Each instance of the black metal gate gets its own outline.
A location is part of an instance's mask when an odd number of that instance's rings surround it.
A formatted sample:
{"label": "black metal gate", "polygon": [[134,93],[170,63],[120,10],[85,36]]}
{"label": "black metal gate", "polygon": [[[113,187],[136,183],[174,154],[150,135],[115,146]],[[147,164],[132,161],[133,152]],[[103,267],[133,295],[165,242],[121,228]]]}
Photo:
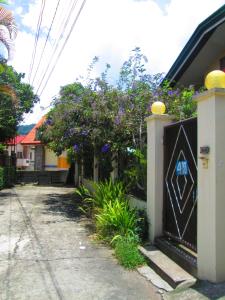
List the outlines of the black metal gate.
{"label": "black metal gate", "polygon": [[197,249],[197,118],[192,118],[190,119],[167,126],[164,130],[164,234],[193,250]]}

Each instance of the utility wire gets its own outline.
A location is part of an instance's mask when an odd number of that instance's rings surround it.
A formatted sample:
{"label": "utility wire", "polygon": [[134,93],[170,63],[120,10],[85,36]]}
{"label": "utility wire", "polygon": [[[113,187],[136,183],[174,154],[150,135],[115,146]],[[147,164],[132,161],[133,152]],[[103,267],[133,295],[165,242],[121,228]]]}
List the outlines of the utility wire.
{"label": "utility wire", "polygon": [[68,34],[66,40],[65,40],[60,52],[59,53],[56,59],[56,61],[52,68],[50,73],[46,81],[44,86],[41,91],[40,96],[41,96],[51,76],[56,66],[57,62],[58,62],[65,47],[74,28],[81,13],[87,0],[83,0],[83,2],[74,21]]}
{"label": "utility wire", "polygon": [[78,1],[79,0],[75,0],[73,3],[73,4],[68,15],[67,16],[66,20],[64,19],[65,22],[61,31],[61,33],[59,39],[54,44],[54,48],[50,59],[42,77],[37,89],[37,92],[35,93],[38,93],[46,75],[48,71],[53,60],[55,54],[63,37],[67,26]]}
{"label": "utility wire", "polygon": [[34,47],[33,51],[32,56],[30,67],[29,73],[29,77],[28,79],[30,84],[31,75],[33,70],[34,62],[36,54],[38,39],[39,41],[40,29],[41,27],[43,14],[45,6],[45,0],[42,0],[41,8],[38,20],[36,32],[35,38]]}
{"label": "utility wire", "polygon": [[[57,32],[58,32],[58,37],[62,31],[63,26],[64,27],[67,17],[67,12],[70,12],[72,9],[74,0],[70,0],[70,1],[67,6],[69,8],[65,10],[63,6],[63,8],[60,15],[59,19],[57,23],[58,26],[55,27],[58,29],[54,31]],[[57,40],[55,38],[52,48],[56,45]],[[60,24],[61,19],[62,21]]]}
{"label": "utility wire", "polygon": [[[69,11],[69,14],[61,14],[59,20],[63,20],[62,21],[59,25],[58,29],[60,29],[58,34],[57,34],[58,36],[64,32],[65,31],[66,23],[68,18],[72,12],[74,8],[73,5],[74,0],[71,0],[69,4],[69,9],[66,11]],[[52,49],[53,49],[50,58],[50,60],[52,60],[54,56],[57,49],[56,43],[57,45],[59,41],[59,37],[58,39],[54,39],[54,44],[53,42]],[[76,3],[79,0],[75,0]],[[49,62],[48,67],[50,63],[51,62]],[[48,59],[47,62],[49,61]],[[60,37],[61,39],[61,36]]]}
{"label": "utility wire", "polygon": [[48,41],[52,28],[53,24],[55,20],[56,15],[58,10],[59,5],[61,0],[58,0],[58,1],[54,14],[50,27],[48,31],[48,32],[45,42],[40,58],[38,64],[37,68],[35,73],[31,84],[33,85],[33,83],[36,77],[38,70],[40,66],[40,64],[42,60],[43,55]]}

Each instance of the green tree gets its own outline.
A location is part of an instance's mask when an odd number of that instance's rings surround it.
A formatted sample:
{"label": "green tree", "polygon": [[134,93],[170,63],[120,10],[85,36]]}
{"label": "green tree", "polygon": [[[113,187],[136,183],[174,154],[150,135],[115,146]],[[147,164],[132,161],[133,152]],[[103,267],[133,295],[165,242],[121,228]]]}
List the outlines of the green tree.
{"label": "green tree", "polygon": [[[61,88],[59,97],[54,101],[52,109],[49,114],[45,125],[41,128],[40,135],[43,141],[47,143],[51,149],[58,153],[65,149],[69,149],[77,158],[82,159],[85,154],[85,149],[91,146],[95,154],[101,160],[105,160],[109,161],[109,168],[114,157],[112,154],[118,153],[127,159],[129,168],[126,173],[128,177],[128,181],[132,183],[136,182],[139,187],[144,190],[146,185],[146,145],[147,131],[145,117],[151,113],[150,108],[152,103],[157,100],[165,101],[167,107],[167,111],[172,114],[178,119],[189,117],[195,114],[196,108],[192,101],[192,96],[194,92],[194,88],[182,89],[173,90],[166,81],[160,85],[162,81],[162,74],[150,75],[147,72],[145,66],[147,60],[145,56],[141,53],[140,48],[135,48],[128,60],[122,66],[117,86],[113,86],[108,83],[107,76],[110,67],[107,63],[105,71],[100,76],[94,79],[88,78],[84,87],[79,81]],[[89,73],[97,61],[96,57],[89,69]]]}
{"label": "green tree", "polygon": [[22,82],[23,77],[24,79],[24,74],[18,73],[12,67],[7,65],[5,61],[1,61],[0,64],[0,113],[0,142],[4,142],[8,139],[16,135],[16,130],[18,125],[23,119],[24,112],[25,113],[31,112],[33,107],[39,100],[38,96],[34,94],[33,89],[30,85]]}

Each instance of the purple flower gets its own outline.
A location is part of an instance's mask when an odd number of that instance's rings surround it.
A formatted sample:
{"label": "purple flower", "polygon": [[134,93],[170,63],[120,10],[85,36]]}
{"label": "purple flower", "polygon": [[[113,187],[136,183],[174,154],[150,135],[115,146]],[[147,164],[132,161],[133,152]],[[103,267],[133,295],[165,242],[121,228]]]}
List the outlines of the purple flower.
{"label": "purple flower", "polygon": [[94,110],[96,107],[96,102],[93,102],[91,105],[92,109]]}
{"label": "purple flower", "polygon": [[87,130],[83,130],[82,132],[81,130],[81,135],[83,136],[87,136],[88,135],[88,131]]}
{"label": "purple flower", "polygon": [[121,121],[120,116],[116,116],[114,122],[116,125],[119,125]]}
{"label": "purple flower", "polygon": [[173,96],[174,95],[174,91],[170,90],[169,89],[168,94],[169,96]]}
{"label": "purple flower", "polygon": [[47,126],[51,126],[53,123],[52,119],[47,119],[45,122],[45,123]]}
{"label": "purple flower", "polygon": [[118,113],[119,116],[123,116],[125,113],[124,109],[121,107],[120,106]]}
{"label": "purple flower", "polygon": [[110,145],[108,144],[104,144],[101,149],[101,152],[104,153],[108,152],[110,149]]}
{"label": "purple flower", "polygon": [[177,90],[169,90],[168,93],[169,96],[179,96],[179,91]]}
{"label": "purple flower", "polygon": [[76,144],[74,144],[73,148],[75,152],[78,152],[79,150],[79,146]]}

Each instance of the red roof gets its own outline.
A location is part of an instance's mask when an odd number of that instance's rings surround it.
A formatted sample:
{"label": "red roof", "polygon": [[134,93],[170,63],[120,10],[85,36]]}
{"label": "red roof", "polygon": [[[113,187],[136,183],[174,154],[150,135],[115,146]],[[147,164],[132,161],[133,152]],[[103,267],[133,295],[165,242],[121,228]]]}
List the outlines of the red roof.
{"label": "red roof", "polygon": [[5,144],[10,145],[16,145],[20,144],[25,137],[25,135],[21,135],[17,136],[14,138],[12,138]]}
{"label": "red roof", "polygon": [[41,144],[41,141],[37,140],[36,139],[36,133],[38,128],[45,122],[46,118],[46,116],[43,116],[41,119],[31,130],[25,137],[21,143],[23,145],[34,145]]}

